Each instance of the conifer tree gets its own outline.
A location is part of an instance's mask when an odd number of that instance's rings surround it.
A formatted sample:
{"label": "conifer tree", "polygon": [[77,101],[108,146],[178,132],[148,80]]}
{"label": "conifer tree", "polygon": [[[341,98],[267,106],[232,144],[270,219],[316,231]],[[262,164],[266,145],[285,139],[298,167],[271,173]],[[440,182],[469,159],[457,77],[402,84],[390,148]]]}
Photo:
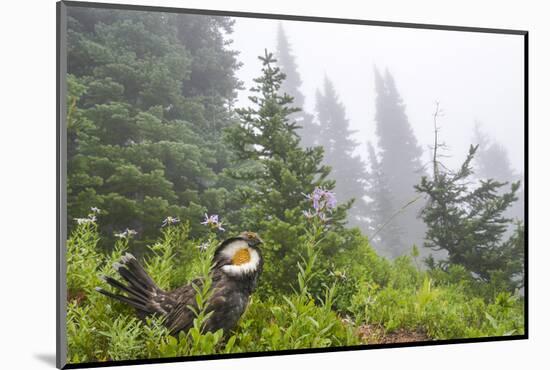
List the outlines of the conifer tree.
{"label": "conifer tree", "polygon": [[[223,170],[228,164],[228,147],[221,145],[223,127],[230,125],[232,115],[227,106],[239,85],[234,73],[238,65],[234,51],[227,48],[223,35],[231,30],[231,21],[225,18],[188,15],[70,7],[68,14],[68,68],[69,78],[68,147],[68,224],[71,229],[77,218],[89,213],[90,207],[99,207],[103,211],[98,215],[102,234],[101,242],[106,246],[113,246],[113,233],[130,228],[138,230],[137,243],[145,243],[157,237],[163,219],[168,216],[199,220],[206,210],[222,213],[231,199],[229,190],[233,184],[223,176]],[[201,232],[201,228],[192,228],[191,236]]]}
{"label": "conifer tree", "polygon": [[482,131],[481,125],[478,121],[474,127],[474,134],[473,141],[478,147],[477,153],[475,158],[476,174],[478,177],[487,179],[491,178],[500,181],[510,181],[516,177],[511,166],[506,148],[497,142],[491,141],[487,134]]}
{"label": "conifer tree", "polygon": [[405,106],[396,87],[393,77],[387,70],[383,77],[375,68],[376,106],[375,120],[380,160],[380,169],[386,179],[389,192],[392,198],[391,214],[398,214],[391,222],[403,233],[402,243],[398,248],[392,247],[391,255],[398,255],[407,253],[414,244],[420,245],[424,231],[424,225],[418,215],[421,205],[413,188],[419,181],[423,173],[421,158],[422,150],[418,144],[411,126],[406,115]]}
{"label": "conifer tree", "polygon": [[449,256],[436,264],[444,269],[453,264],[462,265],[478,279],[487,282],[497,278],[504,279],[511,290],[521,286],[523,278],[523,225],[517,225],[516,232],[507,240],[503,242],[503,236],[512,220],[503,215],[507,208],[515,201],[519,183],[513,183],[509,191],[500,191],[506,184],[492,179],[479,181],[476,186],[472,186],[472,163],[478,147],[472,145],[464,162],[457,171],[447,170],[439,161],[437,153],[437,141],[434,147],[433,174],[431,178],[424,176],[416,190],[428,196],[428,202],[421,214],[428,228],[426,235],[425,246],[433,250],[445,250]]}
{"label": "conifer tree", "polygon": [[[293,107],[293,98],[280,90],[284,77],[272,54],[265,51],[265,55],[260,57],[263,66],[262,75],[254,80],[256,86],[251,89],[252,94],[249,98],[252,106],[236,110],[242,122],[228,130],[228,140],[231,145],[241,166],[232,171],[233,176],[246,183],[238,191],[242,196],[242,228],[259,231],[265,240],[269,241],[269,248],[264,249],[266,260],[266,269],[264,273],[269,284],[265,289],[274,289],[286,291],[290,288],[289,278],[296,275],[300,255],[297,247],[300,240],[305,219],[304,212],[308,207],[308,200],[304,195],[311,193],[317,187],[329,190],[334,189],[334,181],[327,180],[330,171],[329,167],[322,165],[323,151],[322,147],[304,148],[300,147],[300,138],[296,132],[297,124],[288,117],[298,109]],[[330,228],[334,230],[341,229],[346,217],[346,210],[350,205],[343,203],[331,214]],[[330,243],[323,253],[335,253],[340,246],[336,243]]]}
{"label": "conifer tree", "polygon": [[490,139],[488,135],[482,131],[481,125],[478,121],[474,127],[473,141],[478,147],[475,161],[476,177],[482,179],[493,179],[502,182],[508,182],[521,181],[521,186],[517,193],[518,200],[506,211],[506,216],[523,221],[524,217],[524,196],[523,175],[515,173],[510,162],[508,152],[502,144]]}
{"label": "conifer tree", "polygon": [[301,138],[301,143],[302,147],[311,147],[318,145],[317,138],[318,129],[317,124],[314,123],[313,116],[304,110],[305,97],[301,91],[302,80],[298,71],[298,66],[296,62],[287,36],[281,23],[279,22],[277,36],[277,46],[276,53],[278,65],[286,77],[281,85],[281,91],[286,93],[294,98],[293,102],[293,106],[301,109],[289,115],[289,119],[296,121],[300,127],[297,131]]}
{"label": "conifer tree", "polygon": [[383,254],[389,257],[395,258],[399,255],[395,254],[403,243],[401,239],[402,235],[402,231],[392,222],[393,200],[387,182],[383,173],[376,153],[372,143],[368,142],[367,145],[369,162],[370,166],[368,176],[368,184],[367,193],[371,199],[367,206],[367,210],[366,214],[369,216],[368,225],[368,233],[371,244]]}
{"label": "conifer tree", "polygon": [[335,192],[340,200],[355,200],[348,214],[348,220],[352,226],[363,226],[363,230],[367,231],[366,222],[365,186],[367,175],[365,166],[360,157],[354,153],[358,145],[351,136],[354,132],[349,127],[349,122],[347,118],[344,105],[340,102],[332,82],[325,76],[323,91],[317,91],[316,98],[316,105],[317,117],[320,125],[319,129],[318,144],[324,148],[324,163],[331,168],[330,178],[336,181]]}

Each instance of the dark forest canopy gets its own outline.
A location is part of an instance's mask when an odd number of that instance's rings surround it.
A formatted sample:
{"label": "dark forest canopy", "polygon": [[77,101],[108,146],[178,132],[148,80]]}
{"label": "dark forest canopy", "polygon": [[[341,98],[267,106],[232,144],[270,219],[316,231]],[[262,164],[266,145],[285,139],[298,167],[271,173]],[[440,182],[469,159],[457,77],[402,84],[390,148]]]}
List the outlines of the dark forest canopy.
{"label": "dark forest canopy", "polygon": [[235,122],[230,107],[240,83],[234,75],[239,63],[225,36],[231,33],[233,22],[230,18],[175,14],[113,11],[94,9],[69,8],[68,55],[69,90],[68,145],[69,220],[85,215],[93,205],[102,208],[101,222],[106,225],[104,238],[111,241],[112,233],[129,228],[136,229],[143,240],[158,235],[158,224],[168,215],[176,217],[199,217],[207,211],[228,214],[227,207],[234,209],[236,200],[230,194],[234,181],[223,175],[231,156],[222,141],[223,129]]}

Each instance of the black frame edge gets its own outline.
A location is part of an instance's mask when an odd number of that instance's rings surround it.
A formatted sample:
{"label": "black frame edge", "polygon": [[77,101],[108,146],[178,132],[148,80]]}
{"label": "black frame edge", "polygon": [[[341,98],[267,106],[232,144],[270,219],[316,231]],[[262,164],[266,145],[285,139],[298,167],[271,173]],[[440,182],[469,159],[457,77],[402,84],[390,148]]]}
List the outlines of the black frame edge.
{"label": "black frame edge", "polygon": [[60,188],[59,184],[60,158],[60,93],[60,72],[59,68],[60,58],[60,49],[59,45],[60,41],[60,35],[61,3],[57,1],[56,6],[56,367],[60,368],[65,365],[60,362],[61,355],[60,351],[61,345],[61,332],[60,328],[61,324],[60,319],[61,310],[60,303],[60,275],[59,271],[60,247],[60,235],[59,230],[60,214]]}
{"label": "black frame edge", "polygon": [[125,10],[146,11],[173,13],[200,14],[215,16],[225,16],[249,18],[257,18],[312,22],[350,24],[391,27],[454,31],[486,33],[492,33],[518,35],[525,35],[528,31],[524,30],[510,29],[486,28],[478,27],[415,23],[388,21],[365,20],[349,18],[336,18],[316,16],[306,16],[287,14],[261,13],[238,11],[231,11],[208,9],[184,8],[140,5],[122,4],[95,2],[88,2],[68,0],[62,0],[67,6],[97,8]]}
{"label": "black frame edge", "polygon": [[524,321],[523,328],[526,338],[529,338],[529,251],[529,32],[525,32],[523,37],[524,57],[523,74],[524,72],[523,111],[523,156],[524,186],[525,190],[524,201],[525,207],[523,217],[525,225],[525,231],[523,243],[524,247],[523,267],[524,285],[524,310],[523,315]]}
{"label": "black frame edge", "polygon": [[58,1],[56,5],[56,204],[56,329],[56,367],[60,369],[66,367],[67,359],[66,316],[66,302],[67,298],[66,287],[66,163],[66,127],[65,123],[66,115],[66,74],[67,70],[66,55],[66,41],[67,7],[63,1]]}
{"label": "black frame edge", "polygon": [[236,359],[242,358],[282,356],[302,354],[328,353],[366,350],[387,349],[413,347],[434,346],[456,344],[474,344],[490,342],[521,340],[528,339],[526,335],[514,335],[512,336],[471,338],[444,340],[401,343],[361,345],[337,347],[315,348],[261,352],[252,352],[225,354],[205,355],[182,357],[124,360],[101,362],[93,362],[73,364],[71,363],[65,365],[62,369],[72,369],[135,365],[186,362],[191,362],[209,360]]}

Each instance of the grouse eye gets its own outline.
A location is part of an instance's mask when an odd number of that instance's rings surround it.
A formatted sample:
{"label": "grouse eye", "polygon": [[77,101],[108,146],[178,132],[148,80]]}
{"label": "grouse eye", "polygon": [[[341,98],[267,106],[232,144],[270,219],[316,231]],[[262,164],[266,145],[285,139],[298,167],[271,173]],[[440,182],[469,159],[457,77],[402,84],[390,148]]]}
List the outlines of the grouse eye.
{"label": "grouse eye", "polygon": [[251,260],[250,252],[249,252],[248,248],[242,248],[235,252],[235,253],[232,258],[232,264],[237,265],[241,265],[247,263]]}

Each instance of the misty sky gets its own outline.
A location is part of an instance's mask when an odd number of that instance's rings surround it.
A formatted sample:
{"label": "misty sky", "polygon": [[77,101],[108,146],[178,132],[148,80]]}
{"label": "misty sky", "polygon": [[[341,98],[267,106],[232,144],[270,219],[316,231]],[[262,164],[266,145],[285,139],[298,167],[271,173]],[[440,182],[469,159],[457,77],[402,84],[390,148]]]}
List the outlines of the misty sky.
{"label": "misty sky", "polygon": [[275,52],[277,24],[282,23],[291,44],[303,83],[302,92],[306,97],[305,109],[313,114],[315,90],[322,86],[325,74],[332,80],[346,109],[352,129],[357,131],[355,138],[361,145],[357,152],[366,158],[365,141],[370,140],[376,143],[374,118],[375,110],[374,66],[383,71],[387,68],[393,74],[398,89],[406,105],[406,112],[428,162],[428,146],[433,140],[433,116],[435,101],[439,101],[445,115],[440,118],[441,138],[449,146],[451,157],[444,162],[455,167],[465,158],[467,147],[471,142],[475,120],[481,122],[483,130],[507,148],[511,163],[517,172],[523,172],[523,87],[523,36],[383,27],[258,19],[236,18],[234,33],[231,37],[234,41],[233,48],[240,51],[239,59],[244,63],[237,75],[245,84],[246,90],[240,92],[238,105],[248,104],[246,97],[253,78],[258,77],[261,65],[257,57],[266,48]]}

